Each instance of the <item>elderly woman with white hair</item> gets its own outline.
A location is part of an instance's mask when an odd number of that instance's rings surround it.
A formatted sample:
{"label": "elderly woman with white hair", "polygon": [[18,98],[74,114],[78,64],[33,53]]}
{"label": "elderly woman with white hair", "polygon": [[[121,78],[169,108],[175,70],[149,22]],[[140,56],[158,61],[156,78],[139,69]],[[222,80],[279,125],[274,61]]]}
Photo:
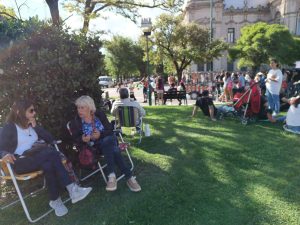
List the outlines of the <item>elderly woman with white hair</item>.
{"label": "elderly woman with white hair", "polygon": [[96,109],[94,101],[91,97],[87,96],[80,96],[75,102],[77,109],[78,114],[73,121],[72,120],[70,126],[72,133],[72,137],[75,142],[78,146],[82,146],[86,143],[93,142],[96,149],[102,152],[107,162],[108,178],[106,189],[108,191],[115,191],[117,188],[117,184],[115,170],[115,165],[117,166],[127,179],[127,184],[131,191],[136,192],[141,191],[141,187],[132,175],[130,169],[125,163],[118,146],[117,139],[113,131],[112,126],[105,114],[101,111]]}

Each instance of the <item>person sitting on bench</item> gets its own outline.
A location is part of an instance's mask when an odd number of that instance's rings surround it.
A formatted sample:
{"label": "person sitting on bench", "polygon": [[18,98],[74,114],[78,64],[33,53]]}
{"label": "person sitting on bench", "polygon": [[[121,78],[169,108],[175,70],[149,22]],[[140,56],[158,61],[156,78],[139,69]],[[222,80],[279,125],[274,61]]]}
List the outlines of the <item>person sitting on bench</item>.
{"label": "person sitting on bench", "polygon": [[[177,95],[177,88],[175,87],[175,83],[172,83],[171,86],[167,91],[168,94],[172,94]],[[183,101],[179,98],[177,98],[177,99],[179,103],[180,106],[182,103],[181,101]],[[166,104],[166,100],[168,99],[164,98],[164,104]]]}

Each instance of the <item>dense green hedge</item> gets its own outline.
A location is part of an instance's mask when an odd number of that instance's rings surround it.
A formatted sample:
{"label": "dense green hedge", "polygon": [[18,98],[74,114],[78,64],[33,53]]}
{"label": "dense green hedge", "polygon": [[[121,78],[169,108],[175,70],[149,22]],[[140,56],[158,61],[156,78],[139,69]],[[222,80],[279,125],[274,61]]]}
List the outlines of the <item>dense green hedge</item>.
{"label": "dense green hedge", "polygon": [[67,121],[74,117],[74,100],[82,94],[87,94],[91,96],[99,103],[101,99],[101,91],[97,79],[103,67],[103,56],[100,50],[102,44],[98,37],[86,37],[79,35],[71,34],[66,30],[48,25],[47,23],[41,22],[36,19],[32,19],[29,21],[22,22],[18,21],[0,21],[0,45],[1,49],[0,58],[0,68],[5,72],[0,75],[0,110],[1,122],[4,122],[5,116],[14,100],[23,97],[28,97],[35,101],[38,114],[38,118],[41,123],[57,137],[62,138],[66,137],[66,133],[65,126]]}

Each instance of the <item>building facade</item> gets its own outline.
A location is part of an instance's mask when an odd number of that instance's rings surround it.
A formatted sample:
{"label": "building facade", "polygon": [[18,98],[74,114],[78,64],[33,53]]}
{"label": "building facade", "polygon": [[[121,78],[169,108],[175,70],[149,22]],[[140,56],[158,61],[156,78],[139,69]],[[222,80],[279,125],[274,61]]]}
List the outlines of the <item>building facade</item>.
{"label": "building facade", "polygon": [[[262,22],[283,24],[287,26],[293,35],[300,35],[300,0],[192,0],[188,0],[185,9],[185,22],[196,22],[209,28],[212,27],[212,34],[213,38],[220,39],[233,45],[240,36],[240,31],[243,26],[262,21]],[[236,70],[236,63],[229,63],[227,59],[227,54],[225,53],[223,57],[215,60],[211,63],[200,65],[193,64],[190,69],[191,72],[202,71],[208,71],[212,70],[214,71],[227,70],[229,71]],[[212,15],[211,12],[211,1],[212,1]]]}

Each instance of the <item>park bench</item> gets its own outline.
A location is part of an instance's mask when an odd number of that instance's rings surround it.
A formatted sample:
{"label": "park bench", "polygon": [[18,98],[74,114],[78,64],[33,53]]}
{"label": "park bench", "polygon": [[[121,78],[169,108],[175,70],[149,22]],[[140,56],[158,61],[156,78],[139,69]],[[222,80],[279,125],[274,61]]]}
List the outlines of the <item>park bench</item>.
{"label": "park bench", "polygon": [[[171,92],[165,91],[163,97],[163,99],[165,105],[167,100],[171,100],[172,101],[173,99],[182,100],[184,101],[185,105],[187,105],[186,91],[177,91]],[[156,105],[158,100],[157,96],[157,92],[154,92],[155,100],[155,105]]]}

